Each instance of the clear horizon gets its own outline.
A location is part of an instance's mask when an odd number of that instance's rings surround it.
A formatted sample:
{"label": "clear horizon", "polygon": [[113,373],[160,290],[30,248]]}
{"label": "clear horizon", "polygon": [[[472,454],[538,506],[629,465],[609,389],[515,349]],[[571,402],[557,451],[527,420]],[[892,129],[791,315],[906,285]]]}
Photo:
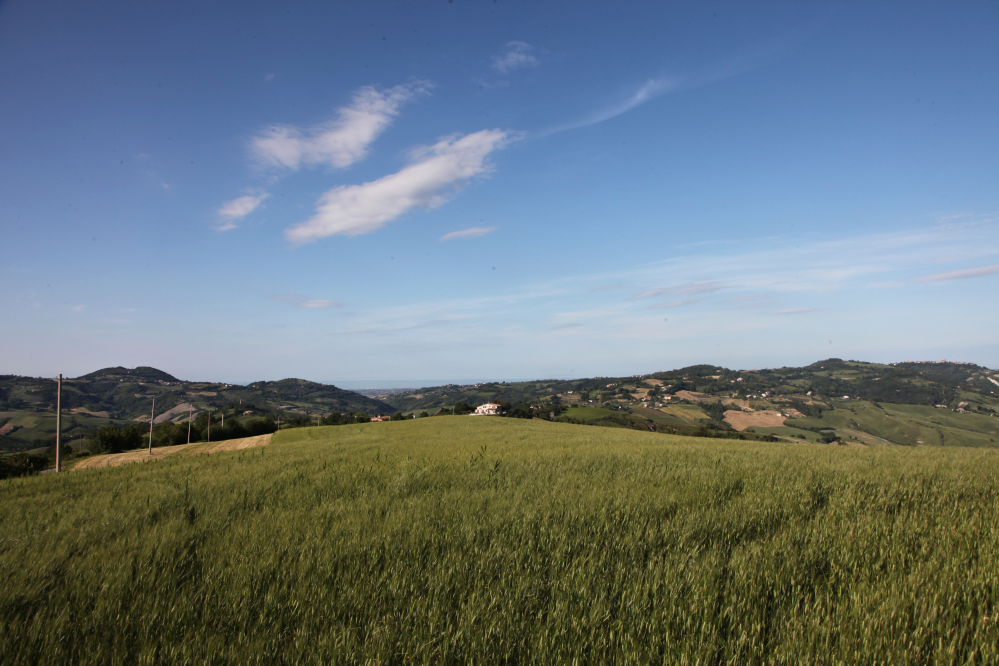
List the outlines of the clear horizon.
{"label": "clear horizon", "polygon": [[80,375],[108,366],[153,366],[180,377],[228,378],[238,383],[289,378],[370,377],[350,382],[398,382],[398,377],[620,377],[705,363],[733,368],[800,366],[831,357],[879,362],[947,357],[999,368],[999,133],[998,4],[981,2],[954,4],[716,3],[681,5],[622,3],[328,3],[195,2],[79,4],[61,0],[10,0],[0,5],[0,203],[4,240],[0,372],[35,376]]}

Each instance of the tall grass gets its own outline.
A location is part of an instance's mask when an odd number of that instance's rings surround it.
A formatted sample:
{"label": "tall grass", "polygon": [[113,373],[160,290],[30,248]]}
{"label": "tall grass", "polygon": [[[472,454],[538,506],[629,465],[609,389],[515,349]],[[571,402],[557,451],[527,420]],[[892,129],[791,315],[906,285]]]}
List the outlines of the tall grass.
{"label": "tall grass", "polygon": [[976,449],[868,449],[719,441],[510,419],[452,418],[282,431],[267,448],[124,467],[0,482],[0,664],[66,663],[630,663],[998,663],[999,639],[995,614],[999,605],[999,452]]}

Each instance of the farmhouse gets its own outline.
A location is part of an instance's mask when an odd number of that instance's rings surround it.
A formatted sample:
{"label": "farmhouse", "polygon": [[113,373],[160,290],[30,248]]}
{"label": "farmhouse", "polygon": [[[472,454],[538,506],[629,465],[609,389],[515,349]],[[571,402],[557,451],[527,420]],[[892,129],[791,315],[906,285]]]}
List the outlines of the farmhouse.
{"label": "farmhouse", "polygon": [[501,405],[493,403],[486,403],[476,408],[476,409],[472,415],[499,415],[502,408]]}

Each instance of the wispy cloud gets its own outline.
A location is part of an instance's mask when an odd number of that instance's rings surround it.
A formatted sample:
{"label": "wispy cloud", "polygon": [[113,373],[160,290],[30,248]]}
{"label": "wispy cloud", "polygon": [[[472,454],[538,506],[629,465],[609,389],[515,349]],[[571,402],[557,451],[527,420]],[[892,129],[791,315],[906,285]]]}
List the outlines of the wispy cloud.
{"label": "wispy cloud", "polygon": [[657,78],[648,80],[636,90],[625,98],[602,109],[581,120],[560,126],[541,132],[542,136],[564,131],[590,126],[608,120],[632,110],[648,101],[679,87],[680,81],[676,79]]}
{"label": "wispy cloud", "polygon": [[786,308],[772,311],[768,314],[775,315],[786,315],[799,314],[818,311],[814,308]]}
{"label": "wispy cloud", "polygon": [[271,195],[265,193],[256,196],[248,195],[226,202],[217,210],[218,221],[216,227],[217,231],[224,231],[233,229],[237,227],[237,223],[257,209],[265,199]]}
{"label": "wispy cloud", "polygon": [[369,146],[389,125],[403,104],[417,96],[428,92],[433,85],[425,81],[417,81],[380,91],[372,86],[366,86],[357,91],[349,105],[339,108],[334,119],[305,131],[291,125],[271,125],[251,140],[251,151],[264,166],[296,170],[303,166],[324,164],[334,168],[345,168],[361,159],[367,154]]}
{"label": "wispy cloud", "polygon": [[708,293],[719,291],[725,287],[715,282],[706,282],[704,283],[689,283],[667,288],[658,288],[645,291],[629,298],[626,300],[636,300],[661,296],[666,295],[675,296]]}
{"label": "wispy cloud", "polygon": [[531,53],[535,48],[525,42],[517,41],[511,41],[506,44],[501,54],[492,57],[492,68],[504,74],[507,74],[517,69],[525,67],[532,67],[538,65],[538,59]]}
{"label": "wispy cloud", "polygon": [[443,242],[455,239],[476,237],[485,235],[495,231],[496,227],[474,227],[466,229],[447,233],[440,237],[439,241]]}
{"label": "wispy cloud", "polygon": [[290,303],[296,307],[310,309],[320,309],[334,307],[341,307],[343,304],[331,300],[317,299],[311,300],[301,294],[273,294],[269,298],[277,302]]}
{"label": "wispy cloud", "polygon": [[329,300],[308,300],[297,303],[297,307],[311,309],[320,309],[334,307],[339,307],[342,305],[337,302]]}
{"label": "wispy cloud", "polygon": [[696,298],[692,299],[676,299],[663,303],[655,304],[648,307],[651,309],[657,309],[683,307],[681,306],[702,302],[706,299],[703,298]]}
{"label": "wispy cloud", "polygon": [[303,244],[334,235],[357,235],[370,233],[414,208],[433,209],[446,202],[451,191],[474,177],[489,173],[491,166],[487,159],[491,152],[502,147],[515,137],[508,132],[495,129],[481,131],[461,137],[449,137],[432,146],[418,148],[411,153],[412,163],[398,172],[368,183],[335,187],[321,196],[313,218],[285,230],[286,238],[294,244]]}
{"label": "wispy cloud", "polygon": [[[978,253],[980,263],[986,264],[999,246],[999,225],[957,230],[914,229],[910,231],[815,240],[806,237],[744,239],[721,253],[678,253],[665,260],[614,270],[568,275],[541,284],[515,280],[483,284],[476,297],[413,301],[398,305],[370,303],[339,311],[332,327],[326,316],[316,323],[316,334],[347,340],[374,362],[383,357],[386,345],[401,344],[446,363],[453,361],[452,349],[516,349],[538,368],[569,350],[576,354],[594,354],[612,341],[629,341],[615,346],[614,368],[635,367],[634,372],[649,371],[650,358],[668,358],[669,367],[705,362],[751,365],[775,361],[779,364],[825,352],[826,339],[813,334],[815,317],[839,321],[844,329],[864,329],[866,337],[837,343],[837,355],[881,353],[890,357],[907,349],[934,349],[944,345],[994,345],[994,317],[980,321],[957,333],[946,325],[925,319],[925,308],[941,302],[942,292],[927,289],[909,276],[939,255]],[[619,293],[594,288],[620,284],[639,292],[633,285],[667,285],[657,295],[685,291],[660,307],[652,298],[624,300]],[[871,277],[903,279],[903,287],[889,298],[869,292]],[[510,359],[502,354],[476,357],[476,363],[500,372]],[[703,302],[680,308],[684,300]],[[443,321],[454,321],[449,327],[436,324]],[[592,376],[606,372],[587,370]]]}
{"label": "wispy cloud", "polygon": [[915,278],[919,281],[937,281],[974,278],[997,274],[999,274],[999,264],[992,265],[937,274]]}

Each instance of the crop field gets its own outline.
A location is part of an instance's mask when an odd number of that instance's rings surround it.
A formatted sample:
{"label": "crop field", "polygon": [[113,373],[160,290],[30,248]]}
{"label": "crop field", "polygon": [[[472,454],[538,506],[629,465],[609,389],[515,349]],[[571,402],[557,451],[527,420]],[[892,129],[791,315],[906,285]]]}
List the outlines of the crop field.
{"label": "crop field", "polygon": [[[744,431],[765,434],[770,434],[779,437],[804,439],[809,442],[816,443],[822,440],[816,433],[786,426],[750,426]],[[854,440],[857,438],[850,438]]]}
{"label": "crop field", "polygon": [[626,663],[993,664],[999,660],[999,451],[982,448],[839,447],[694,438],[519,419],[442,417],[407,421],[280,431],[267,447],[203,456],[169,456],[160,462],[0,481],[0,664],[50,663],[97,664]]}
{"label": "crop field", "polygon": [[857,401],[844,408],[842,402],[837,401],[840,407],[824,413],[822,418],[802,418],[786,419],[785,426],[792,426],[835,429],[838,434],[847,435],[853,430],[875,434],[894,443],[906,445],[999,447],[999,418],[980,414],[962,413],[926,406],[881,403],[877,406],[872,403]]}

